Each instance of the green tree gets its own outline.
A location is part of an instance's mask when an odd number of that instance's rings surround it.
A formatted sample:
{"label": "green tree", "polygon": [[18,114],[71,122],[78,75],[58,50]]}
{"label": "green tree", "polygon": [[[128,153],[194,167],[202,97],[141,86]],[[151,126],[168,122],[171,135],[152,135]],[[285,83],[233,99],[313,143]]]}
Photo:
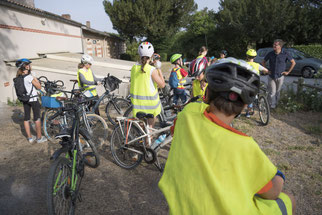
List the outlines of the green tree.
{"label": "green tree", "polygon": [[187,24],[187,16],[196,10],[197,6],[193,0],[119,0],[115,0],[112,2],[107,0],[103,0],[103,4],[106,12],[109,16],[113,24],[113,28],[122,36],[129,39],[131,43],[136,38],[145,38],[156,46],[159,44],[163,47],[161,48],[165,50],[168,44],[166,40]]}

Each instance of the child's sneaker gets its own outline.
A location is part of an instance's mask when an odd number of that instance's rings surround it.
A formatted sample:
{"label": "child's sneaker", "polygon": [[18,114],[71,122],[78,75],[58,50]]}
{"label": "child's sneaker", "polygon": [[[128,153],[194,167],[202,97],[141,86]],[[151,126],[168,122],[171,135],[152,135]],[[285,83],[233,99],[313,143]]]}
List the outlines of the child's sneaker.
{"label": "child's sneaker", "polygon": [[28,138],[28,142],[31,143],[33,143],[36,139],[36,137],[34,136],[30,137],[32,138]]}
{"label": "child's sneaker", "polygon": [[246,113],[246,118],[250,118],[250,114],[248,113]]}
{"label": "child's sneaker", "polygon": [[47,141],[47,138],[43,136],[39,139],[37,139],[37,143],[42,143]]}

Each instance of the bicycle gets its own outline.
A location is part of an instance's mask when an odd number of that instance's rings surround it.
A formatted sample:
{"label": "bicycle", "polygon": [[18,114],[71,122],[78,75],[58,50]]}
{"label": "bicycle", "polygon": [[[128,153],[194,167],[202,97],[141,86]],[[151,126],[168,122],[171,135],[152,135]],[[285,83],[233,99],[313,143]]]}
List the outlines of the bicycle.
{"label": "bicycle", "polygon": [[[107,118],[110,123],[114,126],[116,125],[116,120],[115,122],[116,117],[121,116],[123,116],[125,112],[131,104],[129,100],[127,99],[121,98],[111,93],[115,90],[119,88],[119,85],[122,81],[114,76],[113,76],[108,73],[108,75],[103,79],[102,83],[105,89],[105,90],[104,94],[100,96],[97,100],[93,102],[95,104],[91,105],[91,104],[88,105],[93,107],[86,109],[90,113],[98,113],[99,116],[100,114],[100,105],[106,103],[105,109],[105,113]],[[75,82],[74,87],[77,82],[77,80],[70,80]]]}
{"label": "bicycle", "polygon": [[[172,137],[170,134],[170,129],[173,123],[168,121],[163,121],[155,128],[151,128],[147,126],[147,119],[155,117],[151,114],[147,114],[142,112],[138,112],[135,118],[119,117],[117,118],[118,124],[114,129],[112,133],[110,144],[111,152],[116,164],[123,168],[128,169],[132,169],[139,165],[142,162],[143,158],[147,164],[154,164],[162,173],[163,167],[160,163],[158,158],[158,154],[159,150],[168,144],[172,141]],[[176,106],[174,105],[166,108],[169,109],[173,109],[175,116],[173,119],[176,117],[177,112],[181,111],[185,105],[191,102],[195,102],[200,97],[194,97],[187,103],[183,105]],[[152,144],[151,136],[157,136],[161,135],[165,133],[166,137],[165,140],[159,144]],[[161,116],[160,120],[164,119]]]}
{"label": "bicycle", "polygon": [[259,114],[259,117],[261,122],[264,126],[268,124],[270,117],[270,109],[269,104],[267,98],[268,93],[267,90],[266,84],[263,82],[261,82],[260,86],[260,90],[258,94],[258,96],[257,94],[253,103],[254,106],[254,110],[250,113],[250,115],[254,115],[255,110],[257,110]]}
{"label": "bicycle", "polygon": [[[153,128],[149,128],[147,125],[147,119],[155,117],[151,114],[147,114],[140,112],[136,114],[137,119],[133,119],[124,117],[117,117],[118,125],[114,129],[111,137],[110,146],[111,152],[116,164],[123,168],[128,169],[133,169],[141,163],[143,159],[149,164],[154,164],[162,173],[163,169],[160,163],[157,155],[160,149],[171,142],[172,138],[170,134],[170,129],[171,125],[159,129]],[[152,148],[151,136],[158,135],[162,134],[166,134],[167,138],[161,144],[157,145]]]}
{"label": "bicycle", "polygon": [[[43,118],[43,132],[47,139],[53,142],[54,140],[54,136],[62,130],[70,127],[71,117],[67,112],[63,111],[64,106],[69,105],[71,101],[84,98],[86,97],[81,93],[78,93],[74,98],[75,92],[79,92],[78,88],[71,91],[65,91],[60,88],[55,88],[52,86],[46,90],[49,92],[51,91],[56,92],[62,92],[66,95],[69,93],[71,94],[70,99],[65,95],[66,100],[58,102],[55,97],[46,97],[49,99],[49,103],[41,104],[46,107]],[[81,126],[86,128],[92,136],[93,140],[97,146],[101,146],[108,136],[107,125],[105,121],[101,116],[91,113],[86,113],[86,104],[96,98],[89,98],[79,106],[82,108],[81,121],[82,122]]]}
{"label": "bicycle", "polygon": [[[80,191],[81,183],[85,173],[85,165],[86,165],[92,168],[97,168],[100,163],[99,157],[90,135],[84,128],[80,127],[80,116],[79,114],[81,111],[78,105],[84,102],[80,101],[75,104],[73,104],[68,108],[63,107],[63,112],[73,112],[73,124],[68,133],[61,133],[55,137],[61,139],[60,144],[62,147],[53,153],[50,159],[54,161],[51,165],[47,181],[47,198],[48,214],[74,214],[75,212],[77,198],[80,202],[82,199]],[[62,101],[67,98],[58,97],[57,99]],[[66,156],[61,157],[62,153]]]}

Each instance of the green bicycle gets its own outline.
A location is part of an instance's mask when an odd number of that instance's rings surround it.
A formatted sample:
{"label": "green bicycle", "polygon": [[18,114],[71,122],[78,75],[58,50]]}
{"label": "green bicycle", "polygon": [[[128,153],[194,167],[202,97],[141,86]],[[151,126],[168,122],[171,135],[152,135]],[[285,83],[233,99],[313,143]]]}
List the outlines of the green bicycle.
{"label": "green bicycle", "polygon": [[[51,165],[48,178],[47,187],[47,198],[48,214],[52,215],[59,214],[66,214],[70,215],[75,214],[76,204],[77,200],[82,201],[80,190],[81,183],[85,173],[85,165],[94,168],[98,167],[100,163],[99,157],[95,147],[91,139],[91,136],[88,131],[80,126],[80,114],[82,110],[80,110],[80,104],[87,101],[80,101],[76,104],[74,103],[69,107],[64,109],[64,111],[74,113],[73,124],[71,129],[63,130],[55,138],[61,139],[60,143],[62,147],[53,153],[51,160],[55,160]],[[60,156],[61,154],[65,154],[65,156]],[[57,101],[61,98],[57,97]]]}

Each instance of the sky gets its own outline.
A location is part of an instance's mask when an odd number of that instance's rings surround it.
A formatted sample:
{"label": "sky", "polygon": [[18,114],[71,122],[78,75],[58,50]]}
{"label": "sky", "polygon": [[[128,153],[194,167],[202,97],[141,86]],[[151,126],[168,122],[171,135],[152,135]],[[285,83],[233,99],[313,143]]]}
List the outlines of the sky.
{"label": "sky", "polygon": [[[118,33],[113,28],[112,24],[108,16],[105,12],[102,2],[102,0],[34,0],[35,7],[58,15],[66,14],[70,14],[72,20],[79,22],[86,25],[86,21],[90,21],[91,25],[91,28],[102,31],[113,33]],[[194,0],[198,5],[198,11],[206,7],[213,10],[217,11],[219,6],[219,0]]]}

